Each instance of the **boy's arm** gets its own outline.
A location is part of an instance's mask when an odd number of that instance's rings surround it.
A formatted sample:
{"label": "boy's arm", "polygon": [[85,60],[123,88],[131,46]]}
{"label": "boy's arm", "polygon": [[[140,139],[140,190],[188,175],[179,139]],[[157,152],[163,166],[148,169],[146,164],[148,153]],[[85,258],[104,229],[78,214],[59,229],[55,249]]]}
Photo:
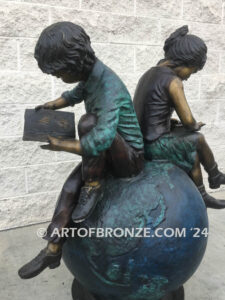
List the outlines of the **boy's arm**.
{"label": "boy's arm", "polygon": [[65,91],[61,96],[63,98],[67,101],[69,107],[70,106],[74,106],[74,105],[79,103],[83,101],[84,99],[84,82],[80,82],[75,88],[69,91]]}
{"label": "boy's arm", "polygon": [[80,82],[75,88],[70,91],[67,91],[62,94],[61,97],[60,97],[53,101],[48,102],[42,105],[35,107],[35,110],[44,109],[50,109],[55,110],[63,108],[70,106],[74,106],[74,105],[83,101],[83,82]]}
{"label": "boy's arm", "polygon": [[90,157],[97,156],[103,151],[107,150],[111,145],[116,135],[117,131],[117,127],[119,119],[119,108],[115,107],[108,107],[99,110],[97,125],[88,133],[81,138],[81,140],[61,140],[53,137],[49,137],[49,144],[40,146],[43,149],[57,151],[64,151],[81,155],[89,156]]}
{"label": "boy's arm", "polygon": [[[48,103],[51,107],[50,109],[57,109],[69,106],[73,106],[74,104],[79,103],[84,100],[83,99],[83,83],[79,83],[73,90],[64,92],[61,97],[54,101],[53,101],[46,103],[43,108],[45,108],[49,109],[48,105]],[[64,151],[77,154],[82,156],[82,151],[81,147],[80,142],[79,140],[64,140],[52,137],[49,136],[49,144],[43,145],[40,147],[43,149],[55,151]],[[37,107],[39,109],[43,107]],[[46,108],[45,106],[46,104],[47,106]]]}
{"label": "boy's arm", "polygon": [[63,140],[49,136],[48,138],[49,140],[49,144],[39,146],[42,148],[42,149],[56,151],[63,151],[79,155],[82,155],[82,151],[81,147],[80,142],[79,140]]}
{"label": "boy's arm", "polygon": [[55,110],[63,108],[69,106],[68,102],[62,97],[57,98],[56,100],[45,103],[46,104],[36,106],[35,109],[37,111],[41,109],[48,109]]}
{"label": "boy's arm", "polygon": [[201,127],[205,125],[204,123],[200,122],[196,122],[196,121],[193,116],[189,106],[186,99],[184,92],[183,85],[182,81],[177,78],[175,78],[170,84],[169,89],[169,93],[174,105],[176,112],[180,119],[183,125],[188,129],[192,131],[197,131],[201,129]]}
{"label": "boy's arm", "polygon": [[83,155],[91,157],[100,155],[100,153],[110,148],[111,145],[115,137],[117,132],[117,128],[119,120],[119,114],[120,108],[116,106],[115,101],[108,101],[103,99],[102,103],[99,107],[97,114],[97,123],[95,127],[81,138],[80,142]]}

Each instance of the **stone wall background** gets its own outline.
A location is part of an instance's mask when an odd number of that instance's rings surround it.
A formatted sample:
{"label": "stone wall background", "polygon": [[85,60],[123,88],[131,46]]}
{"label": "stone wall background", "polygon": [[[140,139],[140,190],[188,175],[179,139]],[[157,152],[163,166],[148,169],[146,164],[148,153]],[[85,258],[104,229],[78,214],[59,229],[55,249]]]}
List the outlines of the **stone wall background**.
{"label": "stone wall background", "polygon": [[[59,96],[63,91],[72,87],[43,74],[39,70],[33,57],[34,46],[38,36],[44,27],[54,22],[62,20],[68,20],[83,26],[91,38],[93,46],[99,58],[115,70],[123,79],[132,95],[141,74],[156,63],[162,56],[162,48],[164,40],[173,30],[182,25],[188,24],[191,33],[198,35],[206,41],[209,50],[207,65],[203,71],[193,76],[185,85],[186,96],[197,120],[208,123],[203,131],[213,149],[222,169],[225,171],[225,162],[224,158],[225,144],[225,33],[224,0],[111,0],[30,0],[6,1],[0,0],[0,90],[1,98],[0,121],[0,230],[37,223],[49,220],[52,215],[57,196],[67,176],[79,161],[78,156],[62,153],[57,153],[41,150],[38,143],[22,142],[23,124],[23,117],[25,108],[32,108],[36,105],[52,100]],[[84,111],[82,104],[75,107],[76,121]]]}

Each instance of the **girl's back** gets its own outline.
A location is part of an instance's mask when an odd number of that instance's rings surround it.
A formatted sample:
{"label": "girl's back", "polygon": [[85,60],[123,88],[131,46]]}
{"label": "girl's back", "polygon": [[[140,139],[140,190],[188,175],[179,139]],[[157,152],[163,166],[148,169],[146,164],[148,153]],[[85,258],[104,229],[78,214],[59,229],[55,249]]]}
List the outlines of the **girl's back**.
{"label": "girl's back", "polygon": [[134,99],[134,105],[137,115],[140,126],[145,140],[149,142],[155,140],[164,134],[170,132],[170,122],[171,116],[174,110],[172,102],[168,92],[169,86],[171,82],[176,76],[173,70],[168,67],[162,66],[157,66],[150,69],[143,75],[139,81],[135,94]]}

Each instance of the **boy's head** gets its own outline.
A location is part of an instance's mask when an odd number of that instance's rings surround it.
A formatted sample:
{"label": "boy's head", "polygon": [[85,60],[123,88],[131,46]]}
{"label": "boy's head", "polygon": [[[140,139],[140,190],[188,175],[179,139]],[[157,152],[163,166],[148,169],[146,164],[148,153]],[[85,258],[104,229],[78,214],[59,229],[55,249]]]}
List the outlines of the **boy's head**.
{"label": "boy's head", "polygon": [[54,24],[53,24],[44,29],[40,36],[36,45],[34,57],[37,59],[38,65],[43,72],[60,78],[67,83],[72,83],[84,80],[87,78],[96,60],[95,54],[91,46],[90,39],[82,27],[79,26],[70,22],[59,22]]}
{"label": "boy's head", "polygon": [[191,74],[196,72],[202,69],[206,63],[207,57],[207,47],[203,40],[198,37],[194,35],[188,34],[188,26],[183,26],[170,35],[170,36],[165,42],[164,48],[165,56],[165,60],[168,60],[174,68],[183,68],[183,72],[186,73],[186,78],[188,78]]}

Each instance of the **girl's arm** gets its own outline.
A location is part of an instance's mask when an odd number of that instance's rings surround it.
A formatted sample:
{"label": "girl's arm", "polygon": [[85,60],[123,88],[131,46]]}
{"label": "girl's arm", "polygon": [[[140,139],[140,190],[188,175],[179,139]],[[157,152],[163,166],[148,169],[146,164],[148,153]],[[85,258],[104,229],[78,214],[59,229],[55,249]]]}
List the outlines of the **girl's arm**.
{"label": "girl's arm", "polygon": [[205,125],[201,122],[196,122],[196,121],[193,116],[189,106],[188,104],[184,93],[183,84],[181,80],[177,78],[175,78],[170,84],[169,89],[169,93],[174,105],[176,112],[180,119],[184,127],[192,131],[197,131],[201,129],[201,127]]}

